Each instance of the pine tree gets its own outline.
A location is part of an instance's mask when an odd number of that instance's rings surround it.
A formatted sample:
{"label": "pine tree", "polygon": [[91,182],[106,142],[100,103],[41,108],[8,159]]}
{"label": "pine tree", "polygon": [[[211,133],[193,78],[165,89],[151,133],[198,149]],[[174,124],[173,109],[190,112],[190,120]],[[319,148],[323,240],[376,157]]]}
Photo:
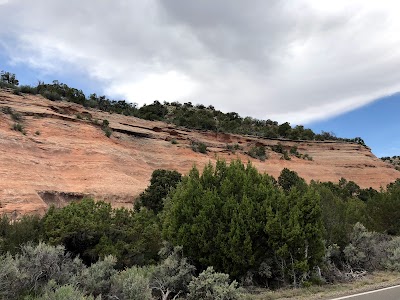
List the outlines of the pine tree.
{"label": "pine tree", "polygon": [[264,204],[274,186],[270,176],[259,174],[257,170],[249,164],[245,166],[239,161],[233,161],[228,165],[222,161],[218,161],[215,168],[210,163],[205,167],[201,176],[195,167],[167,200],[163,217],[163,236],[174,244],[183,246],[186,254],[195,260],[196,265],[202,270],[209,266],[214,266],[216,270],[226,272],[236,277],[242,275],[251,269],[256,269],[270,252],[267,245],[267,238],[264,231],[265,221]]}

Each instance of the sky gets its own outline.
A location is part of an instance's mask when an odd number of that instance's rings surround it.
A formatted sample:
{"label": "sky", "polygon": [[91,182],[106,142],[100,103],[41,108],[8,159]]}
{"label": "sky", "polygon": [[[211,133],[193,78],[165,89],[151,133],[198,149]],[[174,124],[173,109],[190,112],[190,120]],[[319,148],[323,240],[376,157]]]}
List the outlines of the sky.
{"label": "sky", "polygon": [[309,0],[221,0],[217,1],[157,0],[132,1],[128,0],[68,0],[0,0],[0,68],[16,74],[22,84],[36,84],[38,80],[49,81],[55,79],[81,89],[87,94],[95,92],[116,99],[123,99],[140,105],[158,100],[199,103],[213,106],[225,112],[234,111],[241,115],[306,125],[316,131],[331,131],[342,137],[362,137],[377,156],[400,155],[400,142],[397,134],[400,122],[395,116],[399,108],[400,74],[400,2],[390,0],[339,0],[331,1]]}

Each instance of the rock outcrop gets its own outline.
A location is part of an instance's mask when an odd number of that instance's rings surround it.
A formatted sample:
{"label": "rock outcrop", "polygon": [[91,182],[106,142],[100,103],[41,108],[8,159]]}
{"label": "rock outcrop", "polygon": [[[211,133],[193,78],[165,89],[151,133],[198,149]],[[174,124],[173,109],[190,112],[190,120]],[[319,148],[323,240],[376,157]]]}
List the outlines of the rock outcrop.
{"label": "rock outcrop", "polygon": [[[305,141],[292,141],[260,138],[222,133],[194,131],[161,122],[153,122],[126,116],[88,109],[73,103],[61,101],[50,101],[40,96],[26,95],[16,95],[3,90],[0,95],[0,213],[6,213],[16,217],[22,214],[33,213],[44,213],[50,205],[62,206],[71,201],[88,197],[111,202],[114,207],[132,207],[135,198],[147,187],[152,171],[159,168],[173,169],[186,174],[194,164],[200,167],[219,158],[228,159],[239,158],[243,161],[251,161],[262,172],[266,172],[277,177],[284,167],[295,171],[306,180],[337,181],[342,177],[354,181],[363,188],[369,187],[378,188],[384,186],[400,177],[400,172],[374,156],[369,148],[353,143]],[[251,158],[245,153],[254,145],[264,145],[270,147],[280,142],[286,149],[296,145],[300,153],[312,156],[312,161],[292,157],[290,161],[282,160],[280,154],[268,150],[269,158],[264,161]],[[192,142],[202,142],[208,146],[208,154],[195,153],[191,148]],[[111,138],[106,137],[101,125],[103,120],[107,120],[113,132]],[[226,144],[238,144],[241,148],[236,151],[228,150]],[[13,128],[15,124],[21,124],[23,128]]]}

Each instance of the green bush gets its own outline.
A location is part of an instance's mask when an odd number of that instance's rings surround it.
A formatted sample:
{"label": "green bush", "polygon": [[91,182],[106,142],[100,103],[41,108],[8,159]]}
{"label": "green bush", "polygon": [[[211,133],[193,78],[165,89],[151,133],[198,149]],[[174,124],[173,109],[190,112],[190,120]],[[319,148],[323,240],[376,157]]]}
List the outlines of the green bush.
{"label": "green bush", "polygon": [[21,122],[23,119],[21,114],[16,112],[12,112],[11,115],[12,120],[16,122]]}
{"label": "green bush", "polygon": [[3,107],[2,108],[2,112],[5,114],[12,114],[13,112],[12,108],[7,106]]}
{"label": "green bush", "polygon": [[0,88],[6,88],[14,90],[16,89],[16,86],[12,84],[5,82],[0,81]]}
{"label": "green bush", "polygon": [[199,276],[194,278],[189,284],[189,293],[187,299],[190,300],[212,300],[216,299],[223,300],[237,300],[242,299],[241,295],[239,291],[237,282],[235,281],[229,283],[229,275],[221,273],[216,273],[212,267],[208,267],[205,271],[201,272]]}
{"label": "green bush", "polygon": [[44,97],[52,101],[54,101],[61,100],[62,99],[61,95],[54,91],[53,91],[46,90],[41,93],[43,97]]}
{"label": "green bush", "polygon": [[82,262],[78,259],[72,259],[65,251],[64,247],[60,246],[55,247],[47,245],[42,242],[35,246],[30,244],[21,246],[21,254],[16,254],[13,258],[9,253],[0,257],[0,296],[4,299],[19,299],[21,296],[29,294],[36,295],[40,294],[43,288],[47,285],[48,281],[52,280],[56,283],[61,285],[71,283],[75,274],[79,273],[83,267]]}
{"label": "green bush", "polygon": [[284,168],[281,172],[280,176],[278,178],[278,183],[282,188],[284,191],[288,192],[293,188],[295,187],[300,190],[305,190],[307,186],[307,185],[304,179],[299,176],[297,172],[289,170],[288,168]]}
{"label": "green bush", "polygon": [[109,127],[109,121],[106,119],[105,118],[102,122],[102,127]]}
{"label": "green bush", "polygon": [[153,293],[159,297],[157,298],[167,299],[171,296],[177,297],[177,295],[185,295],[188,291],[188,285],[192,278],[195,268],[194,266],[189,263],[188,259],[184,257],[182,247],[172,247],[166,243],[160,251],[160,256],[164,257],[162,263],[155,267],[151,277],[151,285],[153,288]]}
{"label": "green bush", "polygon": [[141,107],[136,113],[137,117],[152,121],[157,120],[163,120],[167,113],[168,113],[168,109],[158,101],[154,101],[152,104],[146,105],[146,104]]}
{"label": "green bush", "polygon": [[152,291],[150,287],[150,277],[153,271],[149,268],[132,267],[114,275],[111,280],[111,290],[109,294],[109,299],[118,299],[141,300],[153,300],[152,295]]}
{"label": "green bush", "polygon": [[112,130],[108,127],[104,128],[103,129],[103,130],[105,134],[106,137],[110,138],[112,134]]}
{"label": "green bush", "polygon": [[22,122],[23,120],[23,118],[21,114],[17,112],[16,112],[11,108],[7,106],[5,107],[3,107],[2,110],[3,113],[8,114],[10,115],[12,120],[16,122]]}
{"label": "green bush", "polygon": [[294,157],[301,158],[307,160],[312,160],[312,158],[307,154],[302,155],[302,154],[298,152],[298,147],[295,145],[290,148],[290,154],[296,156]]}
{"label": "green bush", "polygon": [[13,94],[16,95],[21,95],[21,93],[18,88],[19,87],[17,87],[13,89]]}
{"label": "green bush", "polygon": [[[93,296],[87,296],[75,286],[70,284],[66,285],[60,285],[62,286],[57,285],[54,281],[50,281],[47,286],[46,286],[42,295],[36,298],[31,299],[34,300],[88,300],[95,300]],[[101,297],[95,299],[101,300]]]}
{"label": "green bush", "polygon": [[233,153],[234,153],[238,150],[242,148],[238,145],[240,144],[235,143],[237,144],[228,144],[226,145],[226,149],[232,152]]}
{"label": "green bush", "polygon": [[31,94],[36,95],[37,93],[37,89],[38,88],[27,85],[22,85],[18,87],[18,91],[22,93]]}
{"label": "green bush", "polygon": [[20,273],[16,262],[8,252],[6,255],[0,255],[0,299],[12,299],[20,294],[21,285],[19,280],[20,276]]}
{"label": "green bush", "polygon": [[[279,143],[276,145],[271,146],[271,150],[277,153],[283,154],[282,155],[281,159],[284,160],[291,160],[291,159],[288,152],[283,146],[281,143]],[[292,153],[293,146],[290,150],[291,155]]]}
{"label": "green bush", "polygon": [[207,153],[207,147],[204,143],[200,142],[192,142],[192,143],[191,147],[194,152],[197,152],[205,154]]}
{"label": "green bush", "polygon": [[353,229],[350,235],[350,243],[343,249],[344,256],[350,267],[355,270],[366,270],[370,271],[377,270],[381,270],[385,267],[396,267],[392,259],[396,257],[398,258],[399,246],[398,240],[395,239],[389,242],[389,237],[378,233],[369,231],[360,223],[356,223],[353,227]]}
{"label": "green bush", "polygon": [[373,193],[371,198],[367,200],[367,207],[369,219],[368,228],[375,231],[383,233],[387,233],[391,235],[400,235],[400,222],[397,220],[400,220],[400,180],[398,179],[393,183],[389,184],[386,189],[386,191],[382,191],[379,193]]}
{"label": "green bush", "polygon": [[14,87],[19,85],[19,81],[20,80],[16,79],[16,75],[12,73],[4,71],[1,71],[0,76],[0,82],[6,84],[8,84]]}
{"label": "green bush", "polygon": [[38,243],[41,238],[43,231],[42,221],[40,217],[36,215],[26,215],[22,217],[17,221],[13,221],[5,215],[0,218],[0,254],[4,254],[8,252],[14,255],[21,251],[21,245],[31,242],[35,244]]}
{"label": "green bush", "polygon": [[112,134],[112,130],[109,126],[109,121],[106,119],[105,118],[102,122],[102,129],[107,137],[108,137],[109,139]]}
{"label": "green bush", "polygon": [[199,143],[198,146],[198,152],[203,153],[203,154],[207,153],[207,146],[203,143]]}
{"label": "green bush", "polygon": [[156,214],[160,213],[164,206],[164,198],[167,196],[171,189],[175,188],[181,180],[181,175],[179,172],[160,169],[156,169],[151,175],[150,184],[143,193],[141,193],[135,204],[135,209],[138,211],[142,206],[152,211]]}
{"label": "green bush", "polygon": [[394,237],[387,245],[386,252],[387,250],[387,256],[384,261],[383,263],[385,266],[385,268],[391,271],[395,271],[400,272],[400,237]]}
{"label": "green bush", "polygon": [[276,145],[271,146],[271,150],[277,153],[283,154],[284,152],[284,148],[282,144],[280,143],[279,143]]}
{"label": "green bush", "polygon": [[72,260],[69,254],[66,253],[64,246],[58,246],[54,247],[43,243],[40,243],[36,246],[28,244],[23,246],[21,254],[17,254],[15,259],[21,276],[20,278],[21,282],[22,290],[38,292],[46,285],[49,280],[53,280],[58,284],[65,284],[70,283],[73,276],[83,268],[82,262],[78,259]]}
{"label": "green bush", "polygon": [[65,84],[61,83],[56,80],[54,80],[52,84],[46,84],[40,81],[36,88],[38,92],[48,99],[53,100],[59,100],[64,99],[68,101],[84,105],[86,104],[85,94],[80,90],[73,88],[71,88]]}
{"label": "green bush", "polygon": [[248,152],[248,155],[253,158],[260,159],[258,160],[265,161],[263,160],[267,159],[267,155],[265,146],[252,146]]}
{"label": "green bush", "polygon": [[25,135],[26,133],[24,129],[24,126],[22,124],[18,123],[14,123],[13,127],[12,128],[13,130],[18,131],[24,134]]}
{"label": "green bush", "polygon": [[298,151],[298,147],[294,145],[294,147],[293,145],[290,149],[290,154],[297,156],[299,154]]}
{"label": "green bush", "polygon": [[285,150],[283,153],[282,157],[281,158],[281,159],[286,160],[291,160],[291,159],[287,151]]}
{"label": "green bush", "polygon": [[88,294],[94,295],[95,296],[108,294],[110,292],[111,284],[111,277],[115,275],[117,272],[114,268],[117,261],[115,257],[109,255],[93,264],[89,267],[84,269],[80,274],[76,276],[74,280],[78,286]]}
{"label": "green bush", "polygon": [[153,263],[158,260],[158,252],[161,246],[160,230],[157,219],[153,212],[146,209],[136,212],[122,208],[118,209],[112,209],[111,204],[100,201],[96,202],[90,199],[84,199],[79,202],[74,202],[67,206],[61,209],[50,208],[43,219],[44,239],[55,245],[61,244],[74,255],[79,255],[84,262],[88,265],[94,263],[100,258],[111,254],[117,258],[117,267],[122,268],[134,265],[142,265]]}

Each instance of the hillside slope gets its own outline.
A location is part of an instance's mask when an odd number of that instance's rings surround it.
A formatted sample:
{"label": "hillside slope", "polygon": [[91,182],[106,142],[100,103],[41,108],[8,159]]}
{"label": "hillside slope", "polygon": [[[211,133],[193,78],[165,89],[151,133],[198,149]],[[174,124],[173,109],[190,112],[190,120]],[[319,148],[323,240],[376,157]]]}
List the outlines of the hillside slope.
{"label": "hillside slope", "polygon": [[[147,187],[152,171],[159,168],[176,170],[186,174],[194,164],[201,167],[209,161],[213,162],[218,158],[232,159],[238,157],[244,161],[250,160],[261,171],[278,177],[282,169],[286,167],[297,172],[307,180],[332,181],[336,182],[342,177],[354,181],[363,188],[384,186],[400,177],[400,173],[390,165],[375,157],[368,148],[354,143],[274,140],[220,133],[192,131],[161,122],[153,122],[131,117],[87,109],[74,103],[48,100],[41,96],[25,95],[16,95],[3,90],[0,95],[0,212],[16,216],[26,213],[43,213],[52,203],[60,207],[73,200],[88,196],[111,202],[115,206],[131,207],[135,197]],[[249,157],[246,153],[253,145],[264,145],[268,148],[279,143],[288,149],[296,144],[300,153],[309,155],[314,159],[310,161],[294,157],[289,161],[280,159],[282,155],[269,150],[269,159],[263,162]],[[208,147],[208,154],[194,153],[191,148],[191,142],[204,142]],[[113,132],[111,138],[106,137],[101,125],[103,120],[107,120]],[[227,149],[226,144],[239,144],[242,149],[234,152]],[[13,129],[14,124],[22,124],[25,134]],[[171,143],[173,139],[178,143]]]}

